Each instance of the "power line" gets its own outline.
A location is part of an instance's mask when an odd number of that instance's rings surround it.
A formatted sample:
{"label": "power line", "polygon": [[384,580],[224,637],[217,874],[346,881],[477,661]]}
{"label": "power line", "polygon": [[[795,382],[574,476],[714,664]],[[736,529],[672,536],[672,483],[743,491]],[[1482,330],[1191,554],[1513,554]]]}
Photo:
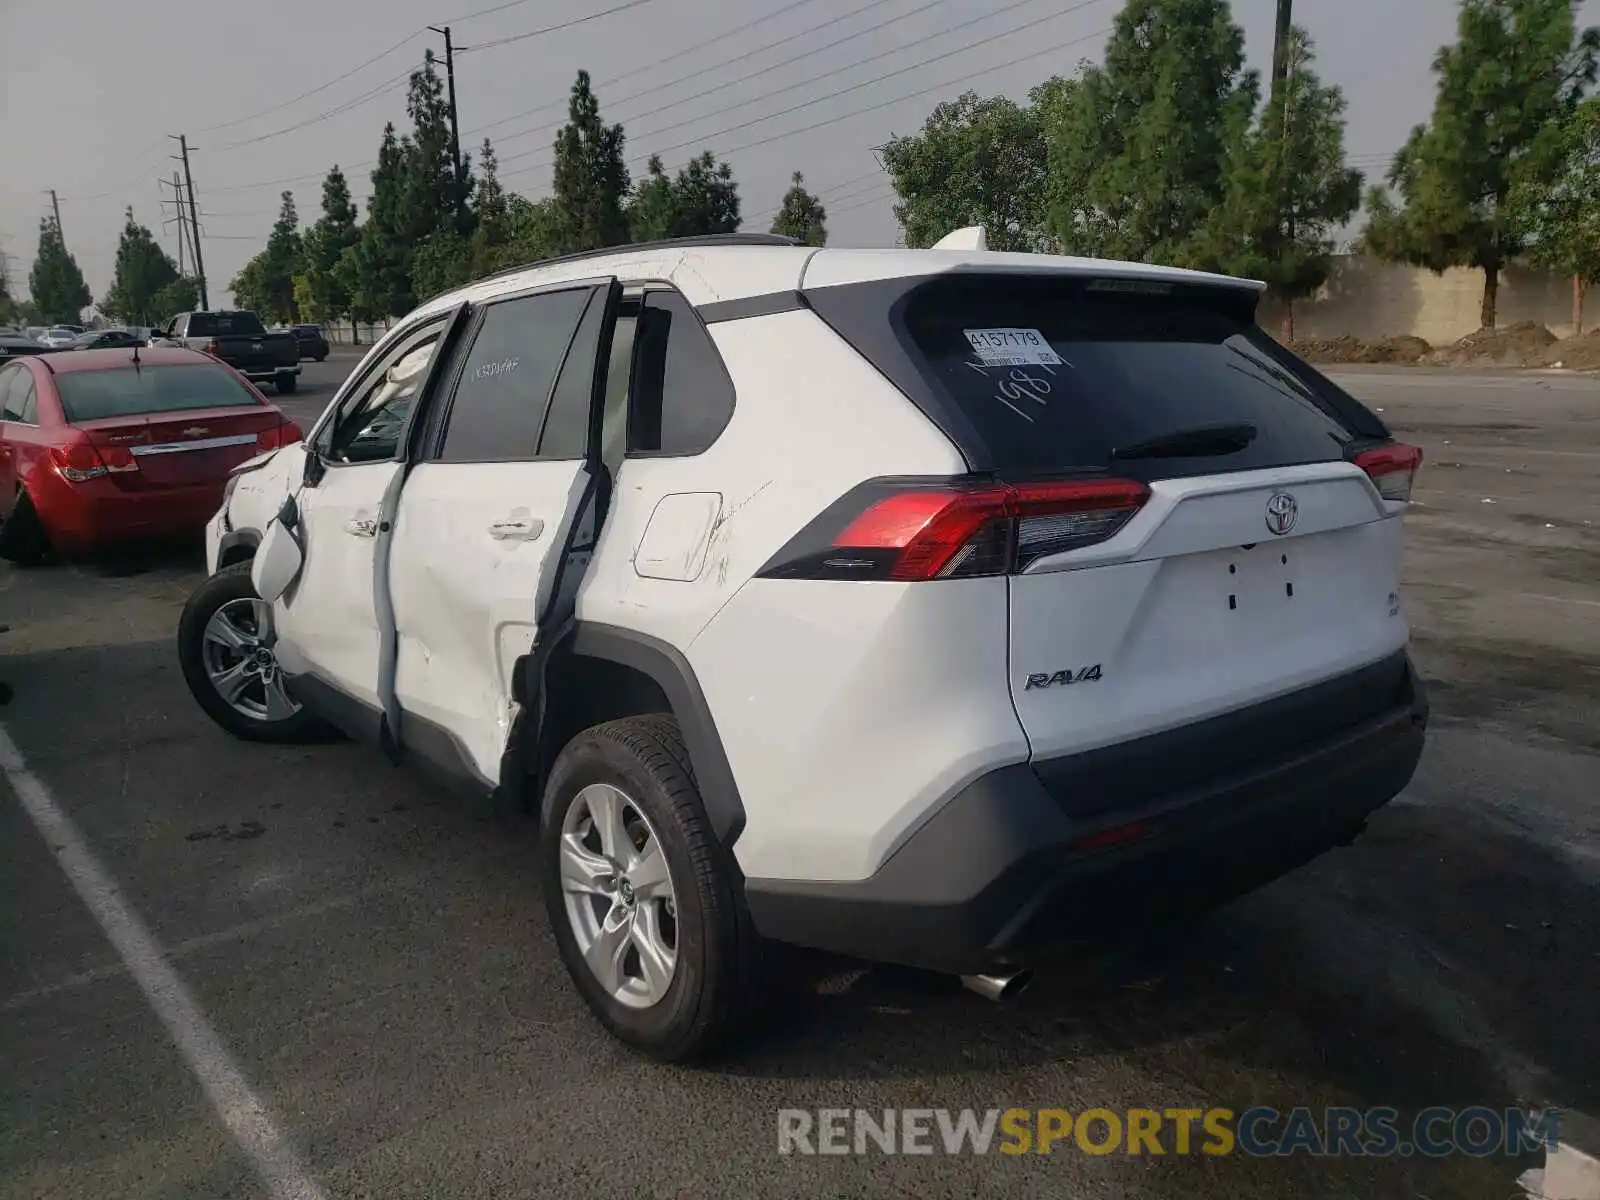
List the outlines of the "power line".
{"label": "power line", "polygon": [[[896,97],[796,129],[783,132],[728,148],[722,153],[731,154],[755,148],[836,124],[842,121],[921,97],[988,74],[1015,66],[1109,34],[1111,30],[1103,29],[1094,33],[1066,40],[1008,61],[990,66],[909,94]],[[523,172],[536,168],[528,166]]]}
{"label": "power line", "polygon": [[294,132],[337,116],[368,103],[408,83],[410,77],[418,68],[410,65],[406,70],[352,99],[312,117],[270,132],[213,147],[209,152],[218,153],[252,145]]}
{"label": "power line", "polygon": [[[596,89],[620,82],[659,66],[681,59],[808,4],[817,0],[795,0],[773,12],[747,22],[686,49],[656,60],[638,69],[591,83]],[[468,137],[487,131],[545,110],[563,105],[566,100],[560,99],[545,103],[468,131]],[[666,88],[705,73],[701,70],[624,98],[615,103],[623,103],[662,88]],[[758,53],[822,28],[831,22],[823,24],[790,36],[748,53]],[[726,66],[750,55],[746,54],[717,65]],[[884,0],[873,0],[878,4]]]}
{"label": "power line", "polygon": [[590,15],[519,34],[497,39],[487,42],[459,48],[462,53],[473,52],[491,49],[566,29],[621,12],[655,2],[655,0],[627,0],[627,2]]}
{"label": "power line", "polygon": [[396,52],[420,35],[423,31],[418,29],[380,53],[366,60],[331,80],[289,99],[249,115],[198,130],[197,132],[206,133],[238,126],[283,109],[326,90]]}
{"label": "power line", "polygon": [[[857,184],[870,180],[874,181],[867,190],[874,188],[883,182],[884,172],[879,168],[867,173],[812,192],[815,199],[832,203],[852,198],[855,192],[846,190],[853,188]],[[759,211],[743,219],[753,221],[759,221],[776,214],[783,208],[781,203]]]}
{"label": "power line", "polygon": [[[921,68],[968,52],[976,48],[1016,34],[1074,12],[1102,3],[1107,0],[1080,0],[1076,4],[1013,28],[972,42],[855,84],[760,117],[750,119],[667,147],[654,149],[650,154],[663,154],[697,144],[702,144],[727,134],[817,105]],[[857,67],[886,55],[879,54],[753,98],[744,103],[751,104]],[[954,32],[976,23],[989,20],[994,14],[989,13],[906,44],[884,53],[893,53]],[[695,123],[693,119],[648,132],[646,136],[652,136]],[[1015,0],[998,11],[1003,12],[1034,1],[1030,0]],[[519,168],[518,173],[548,165],[553,159]],[[530,151],[502,160],[510,162],[534,153]],[[1066,43],[1068,45],[1102,35],[1098,33]],[[629,161],[638,162],[651,156],[641,155]],[[986,68],[975,74],[984,74],[997,68]],[[1027,57],[1039,57],[1035,54]]]}
{"label": "power line", "polygon": [[[877,24],[851,33],[803,53],[671,102],[653,109],[651,115],[660,113],[770,73],[776,69],[785,67],[886,27],[899,21],[948,2],[948,0],[929,0],[916,8]],[[886,0],[872,0],[866,4],[823,23],[718,65],[727,66],[802,36],[817,32],[826,27],[881,5]],[[619,99],[613,102],[621,105],[704,74],[700,72],[671,81]],[[499,144],[504,145],[519,138],[557,128],[565,122],[559,120],[502,137]],[[1019,0],[1020,3],[1027,3],[1033,0]],[[505,161],[513,161],[515,155]],[[851,65],[863,65],[859,62]]]}

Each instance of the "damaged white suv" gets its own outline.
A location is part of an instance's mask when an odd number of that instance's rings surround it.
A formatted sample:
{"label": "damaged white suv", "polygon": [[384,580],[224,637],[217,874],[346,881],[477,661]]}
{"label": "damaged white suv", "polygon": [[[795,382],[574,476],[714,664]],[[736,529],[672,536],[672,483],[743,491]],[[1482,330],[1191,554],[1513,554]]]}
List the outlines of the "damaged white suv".
{"label": "damaged white suv", "polygon": [[586,1003],[626,1043],[668,1060],[708,1051],[753,1008],[768,939],[959,974],[991,995],[1012,989],[1034,963],[1114,926],[1227,897],[1348,840],[1412,778],[1428,719],[1399,598],[1402,518],[1421,453],[1392,439],[1380,419],[1257,328],[1258,283],[1134,264],[988,252],[969,234],[933,251],[812,249],[770,237],[727,235],[582,254],[500,274],[426,303],[372,349],[305,440],[241,466],[207,536],[210,574],[183,612],[178,647],[192,693],[219,725],[244,739],[303,740],[337,729],[472,788],[527,800],[543,823],[538,871],[561,954]]}

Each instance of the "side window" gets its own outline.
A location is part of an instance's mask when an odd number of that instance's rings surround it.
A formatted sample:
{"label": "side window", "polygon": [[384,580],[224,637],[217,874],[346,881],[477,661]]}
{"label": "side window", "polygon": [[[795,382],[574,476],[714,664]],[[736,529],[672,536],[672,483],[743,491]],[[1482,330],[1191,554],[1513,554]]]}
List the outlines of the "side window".
{"label": "side window", "polygon": [[705,450],[716,440],[732,416],[735,398],[733,384],[711,339],[688,302],[676,292],[647,292],[637,323],[628,444],[630,453],[696,454]]}
{"label": "side window", "polygon": [[33,424],[35,420],[35,386],[30,372],[24,367],[17,366],[6,380],[6,389],[3,410],[4,420]]}
{"label": "side window", "polygon": [[25,373],[25,369],[16,365],[10,365],[0,370],[0,418],[7,421],[20,420],[20,409],[14,413],[9,396],[9,388],[21,375]]}
{"label": "side window", "polygon": [[22,402],[19,420],[23,423],[33,425],[38,424],[35,384],[26,370],[21,370],[18,375],[25,380],[25,392]]}
{"label": "side window", "polygon": [[[541,433],[561,368],[595,290],[583,288],[525,296],[488,306],[461,370],[447,417],[438,460],[457,463],[532,459],[539,455]],[[583,450],[580,431],[577,454]],[[589,355],[592,372],[593,348]]]}
{"label": "side window", "polygon": [[588,444],[598,353],[607,307],[605,290],[596,291],[587,309],[570,348],[555,388],[539,440],[538,457],[570,460],[584,457]]}
{"label": "side window", "polygon": [[407,415],[423,382],[447,322],[442,320],[431,323],[400,341],[346,397],[317,438],[317,448],[322,457],[337,464],[390,460],[397,451]]}

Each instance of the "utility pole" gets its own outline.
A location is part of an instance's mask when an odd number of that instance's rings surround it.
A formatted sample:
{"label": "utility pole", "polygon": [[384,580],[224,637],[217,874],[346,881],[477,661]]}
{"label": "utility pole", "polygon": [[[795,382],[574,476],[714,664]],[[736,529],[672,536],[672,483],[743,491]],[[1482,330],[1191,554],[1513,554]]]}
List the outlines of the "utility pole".
{"label": "utility pole", "polygon": [[465,211],[464,179],[459,139],[459,131],[453,63],[453,44],[450,26],[438,27],[428,26],[430,30],[443,36],[445,44],[445,59],[447,79],[447,91],[451,130],[451,149],[453,164],[458,215],[464,217]]}
{"label": "utility pole", "polygon": [[194,227],[194,236],[193,247],[197,284],[202,309],[209,309],[209,304],[198,225],[198,211],[195,201],[186,135],[168,135],[180,143],[180,154],[187,194],[190,219]]}
{"label": "utility pole", "polygon": [[[1271,99],[1279,103],[1282,116],[1275,176],[1275,200],[1278,214],[1286,223],[1286,242],[1292,244],[1294,237],[1294,219],[1291,204],[1289,212],[1284,213],[1283,177],[1286,164],[1285,157],[1290,129],[1291,98],[1289,91],[1291,66],[1289,53],[1292,22],[1292,0],[1277,0],[1271,91]],[[1285,339],[1292,341],[1294,334],[1293,302],[1289,300],[1285,307]]]}
{"label": "utility pole", "polygon": [[50,189],[49,193],[51,197],[54,216],[56,227],[59,235],[61,229],[61,221],[59,209],[59,201],[55,189]]}

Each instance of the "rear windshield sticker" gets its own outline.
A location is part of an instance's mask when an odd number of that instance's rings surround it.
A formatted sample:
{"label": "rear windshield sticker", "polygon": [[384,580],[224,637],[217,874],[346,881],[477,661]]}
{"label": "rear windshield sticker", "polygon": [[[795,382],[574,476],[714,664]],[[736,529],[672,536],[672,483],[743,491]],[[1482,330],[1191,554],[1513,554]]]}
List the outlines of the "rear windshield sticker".
{"label": "rear windshield sticker", "polygon": [[1039,365],[1053,366],[1062,365],[1062,359],[1056,355],[1045,338],[1036,329],[1020,328],[964,329],[963,331],[973,351],[985,366],[1015,367]]}

